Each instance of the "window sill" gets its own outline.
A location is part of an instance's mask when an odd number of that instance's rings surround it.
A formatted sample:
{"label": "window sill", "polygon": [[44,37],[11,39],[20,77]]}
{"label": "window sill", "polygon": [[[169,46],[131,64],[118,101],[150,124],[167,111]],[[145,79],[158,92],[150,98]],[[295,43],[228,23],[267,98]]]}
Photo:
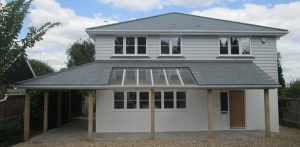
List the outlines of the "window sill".
{"label": "window sill", "polygon": [[215,58],[226,59],[254,59],[256,58],[250,55],[220,55]]}
{"label": "window sill", "polygon": [[109,58],[151,58],[149,56],[145,55],[114,55]]}
{"label": "window sill", "polygon": [[186,58],[184,56],[180,55],[161,55],[156,58]]}

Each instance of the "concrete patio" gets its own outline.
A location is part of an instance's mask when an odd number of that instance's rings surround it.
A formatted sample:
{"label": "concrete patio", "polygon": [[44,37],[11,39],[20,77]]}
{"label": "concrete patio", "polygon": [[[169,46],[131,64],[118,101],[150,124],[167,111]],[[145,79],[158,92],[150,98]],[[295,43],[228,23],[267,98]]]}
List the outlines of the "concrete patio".
{"label": "concrete patio", "polygon": [[[68,140],[87,140],[88,135],[87,128],[88,119],[80,118],[71,121],[70,123],[61,126],[61,127],[50,130],[46,133],[41,134],[30,139],[31,143],[44,141],[47,140],[55,140],[59,139]],[[151,132],[147,133],[93,133],[94,140],[147,140],[151,138]],[[213,134],[214,138],[223,138],[221,139],[228,138],[264,138],[264,131],[256,130],[257,131],[239,130],[232,130],[228,131],[214,131]],[[207,131],[201,131],[199,132],[156,132],[156,139],[161,139],[194,138],[207,139]]]}

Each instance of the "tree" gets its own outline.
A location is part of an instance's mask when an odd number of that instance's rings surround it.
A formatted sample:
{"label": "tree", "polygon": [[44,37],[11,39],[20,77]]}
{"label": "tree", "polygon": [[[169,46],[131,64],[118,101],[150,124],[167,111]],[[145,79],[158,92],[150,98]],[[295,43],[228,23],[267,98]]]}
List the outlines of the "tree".
{"label": "tree", "polygon": [[300,98],[300,80],[294,80],[296,81],[291,81],[288,87],[286,89],[285,87],[284,93],[285,97],[290,98]]}
{"label": "tree", "polygon": [[279,51],[277,54],[277,58],[278,74],[278,81],[279,83],[282,87],[278,89],[278,93],[279,97],[281,97],[286,86],[285,84],[285,80],[283,74],[283,70],[281,64],[281,56]]}
{"label": "tree", "polygon": [[89,40],[79,40],[72,44],[70,48],[67,49],[68,60],[67,65],[68,68],[75,66],[81,65],[87,63],[93,62],[95,59],[94,60],[95,52],[95,45]]}
{"label": "tree", "polygon": [[23,57],[26,57],[26,49],[33,47],[35,43],[43,39],[42,37],[45,35],[48,30],[60,24],[58,23],[54,23],[48,22],[38,28],[32,26],[28,28],[28,32],[25,37],[26,38],[18,39],[18,38],[23,25],[23,22],[26,16],[29,12],[29,8],[32,0],[16,0],[8,3],[4,5],[0,2],[0,56],[0,84],[4,80],[6,75],[7,71],[12,70],[13,65],[16,64],[16,61]]}
{"label": "tree", "polygon": [[37,76],[41,76],[46,74],[53,73],[54,71],[54,69],[52,67],[45,63],[41,61],[33,59],[30,59],[29,62],[33,70]]}

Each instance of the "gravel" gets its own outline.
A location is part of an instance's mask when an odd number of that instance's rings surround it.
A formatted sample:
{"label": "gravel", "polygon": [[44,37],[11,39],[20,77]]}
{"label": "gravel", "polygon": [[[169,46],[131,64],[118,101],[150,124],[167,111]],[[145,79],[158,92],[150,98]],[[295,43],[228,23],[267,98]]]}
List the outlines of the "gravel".
{"label": "gravel", "polygon": [[271,138],[256,138],[252,137],[244,138],[233,137],[229,138],[218,138],[210,139],[188,138],[182,139],[178,138],[170,139],[143,140],[131,141],[93,141],[91,142],[83,140],[46,140],[41,142],[27,143],[21,143],[14,146],[21,147],[57,147],[61,146],[68,147],[94,147],[98,146],[121,147],[142,147],[140,146],[150,147],[155,146],[172,147],[176,146],[181,147],[181,146],[186,147],[202,146],[206,147],[207,146],[211,147],[226,146],[237,146],[241,147],[248,146],[254,146],[287,147],[300,147],[300,129],[281,127],[280,130],[280,134]]}

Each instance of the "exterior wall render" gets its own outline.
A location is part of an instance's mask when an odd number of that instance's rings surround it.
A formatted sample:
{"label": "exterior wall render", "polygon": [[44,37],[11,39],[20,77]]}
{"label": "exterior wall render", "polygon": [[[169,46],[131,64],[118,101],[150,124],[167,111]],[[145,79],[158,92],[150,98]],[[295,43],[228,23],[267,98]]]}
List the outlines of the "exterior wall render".
{"label": "exterior wall render", "polygon": [[[115,110],[113,107],[113,91],[109,90],[97,90],[96,99],[96,132],[150,132],[150,109],[144,110]],[[206,90],[186,90],[187,98],[187,108],[183,110],[160,110],[156,109],[156,131],[159,132],[186,131],[207,131],[207,97]],[[264,116],[263,89],[252,90],[248,89],[245,92],[245,104],[246,126],[245,130],[264,130]],[[229,121],[229,114],[221,114],[220,107],[220,91],[227,91],[225,90],[213,90],[213,130],[230,130]],[[270,90],[270,97],[271,129],[272,132],[279,132],[278,115],[277,90]]]}

